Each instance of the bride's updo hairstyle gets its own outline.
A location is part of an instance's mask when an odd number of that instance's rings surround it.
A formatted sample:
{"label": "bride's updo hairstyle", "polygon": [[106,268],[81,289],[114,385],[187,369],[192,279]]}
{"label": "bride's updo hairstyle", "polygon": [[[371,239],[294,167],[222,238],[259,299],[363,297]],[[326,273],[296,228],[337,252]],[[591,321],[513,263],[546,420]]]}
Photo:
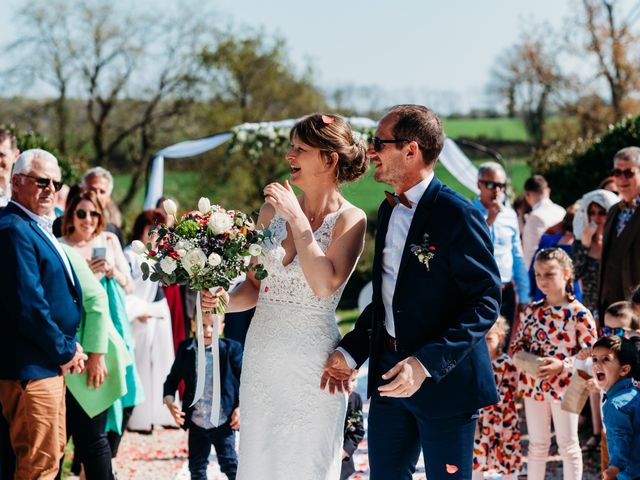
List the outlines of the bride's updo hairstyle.
{"label": "bride's updo hairstyle", "polygon": [[330,153],[335,152],[339,155],[336,167],[336,178],[338,185],[358,179],[367,171],[369,164],[366,153],[367,147],[363,139],[356,139],[351,128],[344,118],[337,115],[316,113],[305,117],[295,124],[290,133],[291,140],[296,136],[301,142],[312,147],[320,149],[322,157],[329,165],[331,161]]}

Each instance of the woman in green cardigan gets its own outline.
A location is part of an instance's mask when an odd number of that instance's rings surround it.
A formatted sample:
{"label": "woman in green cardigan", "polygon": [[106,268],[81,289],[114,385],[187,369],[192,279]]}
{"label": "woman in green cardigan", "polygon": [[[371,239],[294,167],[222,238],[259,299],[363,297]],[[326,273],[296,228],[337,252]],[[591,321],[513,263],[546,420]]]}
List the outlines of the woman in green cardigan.
{"label": "woman in green cardigan", "polygon": [[84,258],[73,247],[62,245],[65,251],[80,283],[83,294],[83,315],[78,331],[78,340],[89,357],[83,375],[66,375],[67,391],[67,436],[73,436],[76,455],[84,466],[87,479],[113,479],[111,460],[111,451],[106,432],[107,414],[109,407],[127,392],[126,375],[127,366],[132,364],[132,359],[124,342],[116,330],[110,317],[107,293],[101,284],[95,277]]}

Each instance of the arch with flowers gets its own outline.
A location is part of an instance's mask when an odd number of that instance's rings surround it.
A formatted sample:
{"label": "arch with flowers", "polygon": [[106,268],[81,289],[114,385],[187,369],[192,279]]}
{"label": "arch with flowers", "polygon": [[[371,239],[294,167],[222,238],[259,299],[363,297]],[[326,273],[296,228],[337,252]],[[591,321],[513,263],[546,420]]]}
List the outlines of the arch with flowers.
{"label": "arch with flowers", "polygon": [[[225,158],[240,152],[245,155],[252,167],[258,170],[264,167],[259,161],[268,153],[284,156],[289,144],[289,134],[293,125],[300,119],[289,119],[275,122],[246,123],[237,126],[228,131],[197,140],[189,140],[164,148],[157,153],[152,163],[145,200],[145,209],[154,208],[158,200],[163,195],[164,169],[164,158],[183,158],[198,155],[229,142],[225,154]],[[472,192],[476,192],[477,169],[460,149],[454,141],[447,137],[444,148],[440,156],[440,160],[444,167]],[[355,133],[367,142],[373,138],[377,122],[365,117],[347,117],[346,119]]]}

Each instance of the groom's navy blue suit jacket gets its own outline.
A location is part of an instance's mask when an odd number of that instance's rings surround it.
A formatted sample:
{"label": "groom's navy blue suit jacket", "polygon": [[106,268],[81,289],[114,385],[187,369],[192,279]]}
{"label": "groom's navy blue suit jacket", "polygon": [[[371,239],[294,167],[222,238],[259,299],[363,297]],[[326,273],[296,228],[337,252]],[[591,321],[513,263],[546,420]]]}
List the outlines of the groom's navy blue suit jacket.
{"label": "groom's navy blue suit jacket", "polygon": [[76,350],[76,333],[81,317],[81,291],[78,279],[72,271],[73,283],[57,250],[35,221],[17,206],[11,203],[0,211],[0,264],[2,268],[0,275],[0,379],[28,380],[52,377],[60,374],[59,367],[73,358]]}
{"label": "groom's navy blue suit jacket", "polygon": [[[466,199],[447,187],[434,177],[417,206],[408,234],[403,252],[393,299],[394,324],[398,351],[405,357],[416,356],[432,375],[408,401],[416,402],[427,416],[442,417],[471,412],[498,401],[485,335],[498,317],[501,299],[501,283],[486,222],[478,210]],[[377,364],[384,347],[384,310],[381,293],[382,271],[382,254],[392,208],[385,200],[380,207],[373,268],[373,301],[362,313],[353,331],[347,334],[339,344],[361,365],[369,356],[369,396],[380,384],[383,372]],[[411,244],[421,244],[425,233],[429,234],[429,243],[436,249],[427,269],[411,251]]]}

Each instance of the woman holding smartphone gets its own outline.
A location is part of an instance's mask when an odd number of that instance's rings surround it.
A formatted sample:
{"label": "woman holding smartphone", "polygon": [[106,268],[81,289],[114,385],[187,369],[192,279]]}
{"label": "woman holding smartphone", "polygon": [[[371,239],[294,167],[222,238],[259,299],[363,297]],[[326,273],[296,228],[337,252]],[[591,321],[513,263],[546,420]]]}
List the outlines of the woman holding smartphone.
{"label": "woman holding smartphone", "polygon": [[[74,248],[87,262],[90,268],[106,290],[109,301],[109,311],[113,324],[125,343],[132,358],[134,353],[131,330],[125,307],[125,294],[133,292],[134,284],[128,264],[118,239],[115,234],[103,230],[106,224],[103,208],[96,194],[91,191],[84,191],[69,199],[62,221],[62,235],[61,242]],[[134,406],[142,402],[144,398],[142,385],[133,361],[127,368],[126,375],[127,393],[115,402],[109,409],[107,423],[111,453],[115,457],[123,430]],[[108,374],[104,365],[104,358],[90,354],[86,369],[95,364],[104,375]]]}

